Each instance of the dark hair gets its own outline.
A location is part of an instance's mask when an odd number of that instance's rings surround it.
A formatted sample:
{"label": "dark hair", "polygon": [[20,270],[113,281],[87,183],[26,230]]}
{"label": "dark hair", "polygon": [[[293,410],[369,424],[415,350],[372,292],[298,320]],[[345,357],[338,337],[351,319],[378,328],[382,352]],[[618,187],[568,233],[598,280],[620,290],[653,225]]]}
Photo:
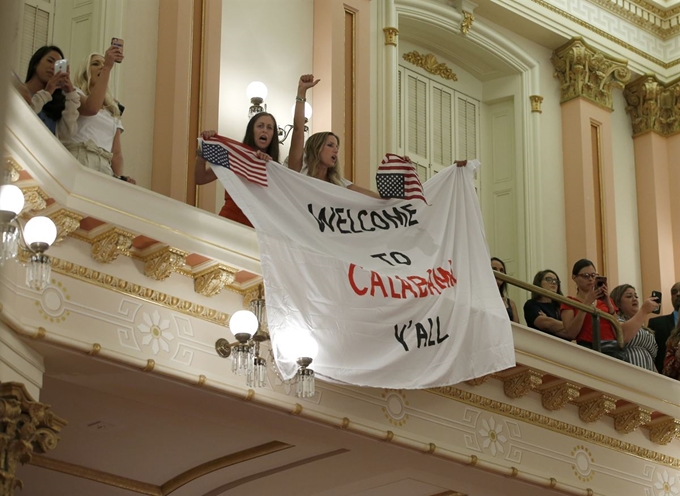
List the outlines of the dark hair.
{"label": "dark hair", "polygon": [[277,123],[275,118],[272,114],[265,112],[260,112],[253,116],[248,123],[243,141],[243,143],[255,149],[259,149],[255,139],[255,135],[254,128],[257,120],[264,116],[270,116],[274,122],[274,134],[270,143],[266,150],[264,150],[274,161],[279,162],[279,152],[278,129]]}
{"label": "dark hair", "polygon": [[583,268],[588,267],[590,266],[595,267],[594,263],[591,261],[587,259],[579,259],[574,265],[572,271],[572,275],[577,276]]}
{"label": "dark hair", "polygon": [[629,289],[635,290],[634,286],[627,284],[623,284],[614,288],[610,293],[610,297],[614,303],[617,309],[619,309],[619,313],[621,313],[620,309],[621,305],[620,304],[624,293]]}
{"label": "dark hair", "polygon": [[[561,282],[555,271],[548,269],[540,271],[534,276],[533,285],[541,287],[541,283],[546,275],[550,273],[554,274],[558,280],[556,293],[563,296],[561,289]],[[531,300],[536,300],[543,296],[538,294],[539,293],[531,292]],[[560,304],[554,300],[550,301],[557,306]]]}
{"label": "dark hair", "polygon": [[[502,296],[506,296],[507,290],[507,284],[504,280],[500,286],[499,285],[499,290]],[[507,272],[506,266],[504,262],[500,259],[496,257],[492,257],[490,262],[496,261],[500,263],[502,265],[504,272]]]}
{"label": "dark hair", "polygon": [[[65,97],[61,89],[56,89],[52,95],[52,100],[43,106],[42,111],[46,116],[55,121],[59,121],[62,117],[62,113],[65,108]],[[57,51],[63,60],[64,55],[61,49],[56,46],[50,45],[52,46],[44,46],[38,49],[32,56],[29,62],[25,82],[26,84],[35,74],[37,65],[41,62],[44,57],[52,51]]]}

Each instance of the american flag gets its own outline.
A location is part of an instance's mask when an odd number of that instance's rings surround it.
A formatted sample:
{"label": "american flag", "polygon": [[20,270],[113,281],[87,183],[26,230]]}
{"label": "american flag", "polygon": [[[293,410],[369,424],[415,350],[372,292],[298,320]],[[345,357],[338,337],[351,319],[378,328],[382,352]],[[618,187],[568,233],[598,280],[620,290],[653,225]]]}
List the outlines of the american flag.
{"label": "american flag", "polygon": [[376,181],[379,194],[384,198],[388,198],[419,199],[427,203],[424,193],[423,188],[415,168],[413,164],[402,157],[397,155],[388,153],[382,161],[376,175]]}
{"label": "american flag", "polygon": [[249,180],[262,186],[268,186],[266,164],[264,160],[257,158],[253,149],[242,143],[219,135],[215,135],[206,139],[200,139],[202,153],[202,157],[207,161],[212,164],[225,167],[231,170],[235,173]]}

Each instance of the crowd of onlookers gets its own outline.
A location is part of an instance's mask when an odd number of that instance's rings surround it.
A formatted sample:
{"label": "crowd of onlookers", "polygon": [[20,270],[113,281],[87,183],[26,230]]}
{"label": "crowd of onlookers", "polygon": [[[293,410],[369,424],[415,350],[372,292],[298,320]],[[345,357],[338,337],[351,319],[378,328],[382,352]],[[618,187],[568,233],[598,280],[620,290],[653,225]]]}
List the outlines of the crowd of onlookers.
{"label": "crowd of onlookers", "polygon": [[[670,290],[673,311],[667,315],[648,318],[659,312],[660,304],[656,295],[640,300],[634,287],[629,284],[622,284],[609,291],[606,277],[600,276],[591,260],[581,259],[574,264],[571,277],[576,287],[576,295],[567,298],[593,307],[605,313],[615,316],[622,330],[623,348],[618,343],[615,328],[607,319],[599,318],[601,352],[640,367],[680,380],[680,282],[675,283]],[[534,291],[524,305],[524,316],[527,326],[569,341],[575,341],[584,347],[593,348],[593,318],[591,314],[577,309],[567,303],[561,303],[543,294]],[[534,276],[533,285],[563,297],[560,279],[555,271],[547,269],[539,272]],[[507,283],[497,278],[499,290],[510,319],[516,323],[520,322],[516,306],[507,294]],[[499,258],[491,258],[491,265],[495,271],[506,273],[505,265]]]}

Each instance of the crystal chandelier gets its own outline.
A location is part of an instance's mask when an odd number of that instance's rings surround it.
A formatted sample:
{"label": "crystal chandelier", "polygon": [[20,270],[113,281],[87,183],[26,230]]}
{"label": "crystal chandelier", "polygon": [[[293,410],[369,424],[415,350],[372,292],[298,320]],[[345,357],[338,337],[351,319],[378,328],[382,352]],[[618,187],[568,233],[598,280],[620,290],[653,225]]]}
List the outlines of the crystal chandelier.
{"label": "crystal chandelier", "polygon": [[26,268],[26,282],[27,286],[37,291],[42,291],[49,285],[51,270],[51,259],[45,252],[55,240],[57,235],[57,230],[53,221],[47,217],[39,216],[32,218],[22,227],[18,217],[24,206],[24,198],[22,190],[14,185],[1,185],[0,190],[0,230],[1,234],[0,257],[0,267],[8,260],[15,259],[17,254],[20,243],[30,253]]}
{"label": "crystal chandelier", "polygon": [[[229,326],[237,342],[231,343],[225,338],[217,340],[215,347],[219,356],[232,359],[232,372],[236,375],[245,375],[246,386],[256,388],[266,386],[266,377],[267,361],[260,354],[261,343],[270,339],[267,329],[266,320],[265,301],[262,297],[260,287],[260,296],[250,302],[250,310],[241,310],[234,313],[230,319]],[[296,386],[296,396],[303,398],[309,398],[315,395],[315,380],[314,371],[309,368],[318,351],[318,344],[309,333],[288,333],[290,337],[284,340],[284,355],[295,358],[298,365],[298,369],[293,381]]]}

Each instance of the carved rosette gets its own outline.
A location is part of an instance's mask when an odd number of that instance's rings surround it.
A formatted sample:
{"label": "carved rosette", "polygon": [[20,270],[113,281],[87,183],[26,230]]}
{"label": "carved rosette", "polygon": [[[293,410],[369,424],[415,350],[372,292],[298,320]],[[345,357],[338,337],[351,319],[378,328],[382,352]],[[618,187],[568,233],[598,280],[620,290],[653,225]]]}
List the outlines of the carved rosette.
{"label": "carved rosette", "polygon": [[629,433],[634,431],[639,427],[650,422],[652,411],[638,406],[633,407],[619,412],[615,412],[613,415],[615,422],[615,428],[618,432],[625,433]]}
{"label": "carved rosette", "polygon": [[234,282],[237,270],[220,264],[216,267],[213,267],[194,275],[194,290],[198,293],[210,297],[219,294],[222,289]]}
{"label": "carved rosette", "polygon": [[53,221],[57,228],[57,237],[54,244],[59,243],[65,239],[68,235],[78,229],[83,216],[69,211],[65,209],[61,209],[49,216]]}
{"label": "carved rosette", "polygon": [[680,80],[666,85],[661,83],[653,76],[643,76],[626,85],[623,93],[627,103],[626,110],[630,117],[634,135],[652,131],[664,136],[672,135],[680,131]]}
{"label": "carved rosette", "polygon": [[152,253],[144,258],[145,267],[144,271],[146,276],[159,281],[165,280],[174,272],[185,264],[187,253],[170,247],[165,247]]}
{"label": "carved rosette", "polygon": [[561,104],[577,97],[583,97],[597,104],[609,109],[613,109],[612,92],[615,87],[623,88],[630,78],[631,74],[626,62],[612,58],[589,46],[581,38],[575,38],[556,50],[552,55],[551,60],[555,69],[554,76],[559,79],[561,90]]}
{"label": "carved rosette", "polygon": [[120,254],[128,256],[135,235],[129,232],[116,228],[112,228],[94,238],[92,242],[92,258],[97,261],[103,263],[109,263],[115,261]]}
{"label": "carved rosette", "polygon": [[46,201],[49,197],[39,186],[31,186],[29,187],[21,188],[24,195],[25,202],[23,212],[34,211],[39,211],[45,209],[47,205]]}
{"label": "carved rosette", "polygon": [[397,46],[398,29],[394,27],[384,27],[383,30],[385,37],[385,45]]}
{"label": "carved rosette", "polygon": [[538,388],[542,382],[542,373],[529,369],[507,377],[502,378],[504,385],[504,391],[506,395],[511,398],[519,398]]}
{"label": "carved rosette", "polygon": [[34,401],[26,390],[23,384],[12,382],[0,383],[0,493],[4,496],[14,496],[14,488],[23,488],[23,483],[15,477],[19,464],[28,463],[34,453],[44,453],[55,448],[59,439],[58,434],[67,422],[54,414],[47,405]]}
{"label": "carved rosette", "polygon": [[446,79],[454,81],[458,80],[457,75],[444,63],[439,63],[435,56],[432,53],[424,55],[414,50],[403,55],[403,59],[412,64],[422,68],[428,72]]}
{"label": "carved rosette", "polygon": [[580,387],[574,384],[568,382],[564,382],[553,386],[549,387],[540,391],[542,398],[542,403],[545,408],[551,411],[555,411],[561,409],[568,403],[575,400],[580,395]]}
{"label": "carved rosette", "polygon": [[680,420],[669,418],[668,419],[656,422],[650,428],[650,440],[655,443],[662,445],[669,444],[676,437],[680,435]]}
{"label": "carved rosette", "polygon": [[616,399],[610,396],[603,394],[599,394],[595,396],[579,403],[579,416],[582,421],[587,422],[594,422],[613,411],[616,407]]}

